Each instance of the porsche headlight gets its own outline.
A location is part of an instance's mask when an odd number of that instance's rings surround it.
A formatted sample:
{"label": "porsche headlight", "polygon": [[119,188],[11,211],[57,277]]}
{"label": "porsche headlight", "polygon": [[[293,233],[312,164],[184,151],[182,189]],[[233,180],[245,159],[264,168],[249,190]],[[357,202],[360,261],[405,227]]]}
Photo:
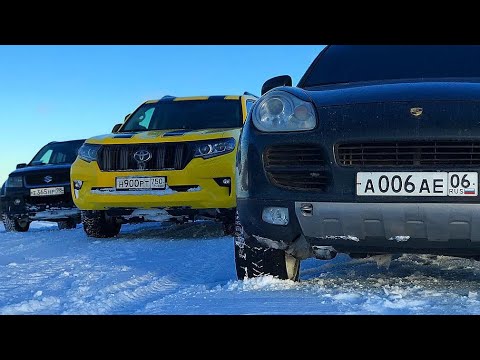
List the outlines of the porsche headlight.
{"label": "porsche headlight", "polygon": [[317,123],[314,109],[312,103],[304,101],[289,93],[282,91],[271,91],[258,101],[255,107],[252,118],[253,123],[258,130],[266,132],[280,132],[303,131],[315,129]]}

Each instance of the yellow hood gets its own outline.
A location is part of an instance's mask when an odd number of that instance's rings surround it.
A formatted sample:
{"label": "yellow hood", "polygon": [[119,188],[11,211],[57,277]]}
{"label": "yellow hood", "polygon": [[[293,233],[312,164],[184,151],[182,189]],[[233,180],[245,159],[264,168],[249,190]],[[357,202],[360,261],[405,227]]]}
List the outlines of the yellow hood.
{"label": "yellow hood", "polygon": [[139,132],[129,133],[127,132],[107,134],[90,138],[85,142],[95,144],[123,144],[146,143],[176,142],[204,140],[222,138],[228,138],[232,137],[238,140],[241,129],[239,128],[223,128],[221,129],[184,130],[180,129],[160,130]]}

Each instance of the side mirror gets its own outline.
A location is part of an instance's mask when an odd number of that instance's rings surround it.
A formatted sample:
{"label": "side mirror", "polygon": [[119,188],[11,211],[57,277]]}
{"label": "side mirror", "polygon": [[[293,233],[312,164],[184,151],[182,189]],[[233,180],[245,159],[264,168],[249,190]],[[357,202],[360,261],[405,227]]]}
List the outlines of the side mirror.
{"label": "side mirror", "polygon": [[282,75],[280,76],[274,77],[266,81],[263,85],[261,91],[261,95],[265,94],[265,93],[274,88],[282,86],[292,86],[292,78],[288,75]]}
{"label": "side mirror", "polygon": [[131,114],[132,113],[130,113],[126,115],[124,119],[124,123],[126,121]]}
{"label": "side mirror", "polygon": [[117,124],[113,127],[112,132],[113,133],[119,132],[118,131],[123,124]]}
{"label": "side mirror", "polygon": [[16,169],[19,169],[27,167],[27,164],[25,163],[20,163],[16,165]]}

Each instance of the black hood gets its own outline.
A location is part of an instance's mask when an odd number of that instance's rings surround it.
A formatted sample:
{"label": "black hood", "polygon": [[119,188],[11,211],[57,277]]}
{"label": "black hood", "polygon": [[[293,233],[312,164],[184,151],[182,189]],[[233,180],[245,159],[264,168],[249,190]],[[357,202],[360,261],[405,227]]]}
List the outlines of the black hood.
{"label": "black hood", "polygon": [[28,166],[24,168],[17,169],[11,173],[9,174],[12,175],[23,175],[23,176],[32,174],[36,173],[53,172],[63,172],[66,170],[70,171],[71,165],[72,164],[61,164],[57,165],[42,165]]}
{"label": "black hood", "polygon": [[304,89],[307,96],[318,106],[344,105],[366,103],[400,102],[431,101],[480,101],[480,80],[476,81],[449,80],[421,81],[403,80],[405,81],[389,81],[326,85]]}
{"label": "black hood", "polygon": [[[455,137],[470,138],[480,136],[480,81],[442,80],[430,81],[390,81],[327,85],[307,89],[293,88],[282,88],[316,105],[319,121],[319,127],[324,135],[338,140],[393,139],[404,137],[422,139],[426,138],[443,139]],[[415,108],[422,109],[422,114],[416,117],[410,113]]]}

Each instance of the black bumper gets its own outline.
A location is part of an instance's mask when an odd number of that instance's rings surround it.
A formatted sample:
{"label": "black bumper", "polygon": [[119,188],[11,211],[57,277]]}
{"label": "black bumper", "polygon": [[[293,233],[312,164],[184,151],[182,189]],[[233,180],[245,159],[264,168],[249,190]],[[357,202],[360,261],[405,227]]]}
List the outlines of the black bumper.
{"label": "black bumper", "polygon": [[[248,120],[243,131],[237,156],[237,204],[240,220],[247,234],[264,238],[290,245],[302,236],[313,246],[333,246],[337,251],[351,253],[432,253],[463,256],[480,255],[480,218],[476,218],[480,210],[479,197],[368,197],[357,197],[356,192],[356,172],[368,170],[337,165],[334,148],[338,142],[363,139],[368,137],[346,132],[339,134],[321,128],[301,133],[270,134],[258,132]],[[328,176],[328,184],[322,189],[307,189],[289,188],[273,182],[265,163],[267,150],[273,146],[295,145],[308,144],[320,148],[325,163],[318,169]],[[262,212],[264,207],[284,207],[289,209],[290,223],[285,226],[269,224],[262,220]],[[303,218],[298,209],[302,203],[314,205],[314,216]],[[451,171],[451,168],[441,167],[416,168],[412,171]],[[456,166],[454,171],[479,171],[480,168]],[[433,130],[429,137],[445,138],[448,134]],[[407,139],[412,136],[406,131],[395,135]],[[381,171],[398,171],[398,168],[386,168]],[[355,227],[349,227],[350,222],[355,222]],[[318,205],[322,209],[318,214],[316,210]]]}
{"label": "black bumper", "polygon": [[64,194],[55,196],[35,197],[30,196],[30,188],[7,188],[5,194],[1,196],[0,200],[2,209],[1,212],[15,218],[27,218],[30,220],[61,220],[71,218],[80,218],[80,211],[76,207],[73,201],[71,193],[70,185],[63,185],[64,189]]}

